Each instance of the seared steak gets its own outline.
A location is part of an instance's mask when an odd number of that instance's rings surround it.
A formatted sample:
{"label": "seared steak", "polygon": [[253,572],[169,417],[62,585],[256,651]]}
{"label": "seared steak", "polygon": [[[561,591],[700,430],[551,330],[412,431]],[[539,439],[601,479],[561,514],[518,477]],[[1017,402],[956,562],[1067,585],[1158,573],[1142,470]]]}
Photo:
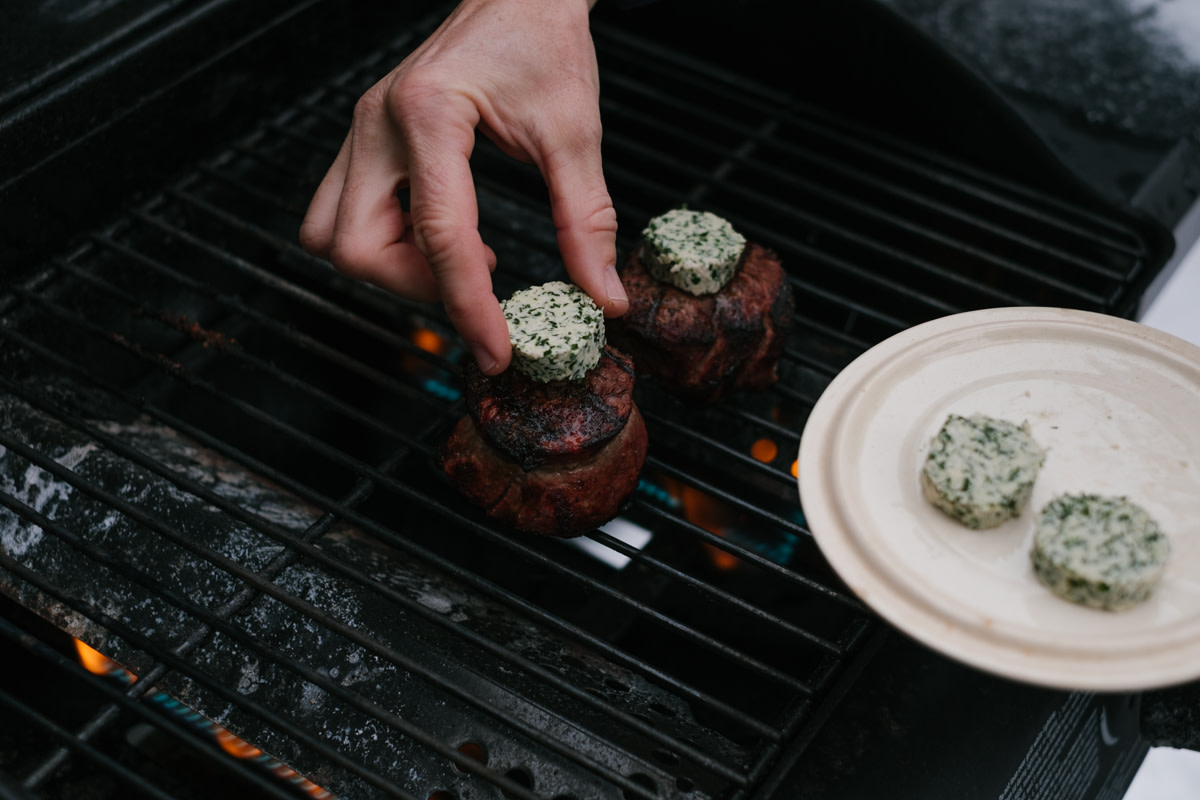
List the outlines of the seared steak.
{"label": "seared steak", "polygon": [[465,395],[468,411],[486,440],[526,470],[531,470],[542,464],[583,456],[607,442],[623,428],[633,406],[634,367],[630,357],[610,347],[605,347],[597,364],[578,381],[564,380],[549,382],[534,381],[512,368],[496,376],[486,376],[473,363],[464,373]]}
{"label": "seared steak", "polygon": [[616,516],[637,485],[648,442],[644,422],[633,401],[634,372],[631,358],[608,346],[597,364],[579,381],[538,382],[510,368],[497,376],[486,376],[473,365],[465,370],[464,381],[468,414],[461,419],[437,455],[438,465],[465,497],[492,517],[525,532],[566,537],[584,534]]}
{"label": "seared steak", "polygon": [[488,516],[526,532],[570,538],[588,532],[615,517],[636,486],[647,448],[647,432],[641,415],[634,405],[621,431],[605,444],[584,456],[544,465],[527,472],[484,439],[471,416],[463,416],[440,454],[441,467],[468,500],[484,509]]}
{"label": "seared steak", "polygon": [[794,297],[776,254],[757,244],[748,242],[734,277],[719,292],[695,297],[650,276],[636,251],[620,271],[630,302],[629,312],[609,323],[609,341],[633,356],[637,370],[655,378],[662,386],[683,399],[698,404],[712,403],[736,390],[765,390],[777,380],[777,364],[794,318]]}

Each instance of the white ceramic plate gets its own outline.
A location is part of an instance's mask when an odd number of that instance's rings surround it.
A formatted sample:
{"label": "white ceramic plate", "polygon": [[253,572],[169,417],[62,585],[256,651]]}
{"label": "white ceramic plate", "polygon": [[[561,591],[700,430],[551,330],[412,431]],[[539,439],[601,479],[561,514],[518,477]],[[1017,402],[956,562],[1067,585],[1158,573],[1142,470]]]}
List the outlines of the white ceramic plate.
{"label": "white ceramic plate", "polygon": [[[872,348],[839,374],[820,398],[804,430],[799,453],[799,489],[805,515],[822,552],[849,587],[883,617],[925,644],[964,662],[1010,678],[1058,688],[1104,691],[1133,691],[1200,678],[1200,348],[1137,323],[1093,313],[1047,308],[1005,308],[963,313],[916,326]],[[1151,513],[1171,539],[1172,555],[1161,583],[1146,604],[1117,614],[1078,606],[1052,595],[1034,576],[1029,558],[1035,514],[1052,498],[1067,491],[1125,495]],[[988,531],[969,530],[932,507],[922,496],[918,475],[932,437],[950,413],[982,413],[1029,424],[1036,440],[1049,451],[1029,505],[1020,517]]]}

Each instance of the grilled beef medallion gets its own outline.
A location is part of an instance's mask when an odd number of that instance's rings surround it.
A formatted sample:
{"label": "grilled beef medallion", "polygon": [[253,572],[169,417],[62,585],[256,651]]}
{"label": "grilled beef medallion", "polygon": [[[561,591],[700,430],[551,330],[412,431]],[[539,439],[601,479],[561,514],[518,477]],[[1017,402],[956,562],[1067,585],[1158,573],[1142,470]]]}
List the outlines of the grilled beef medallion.
{"label": "grilled beef medallion", "polygon": [[593,302],[579,289],[558,281],[519,292],[503,304],[514,349],[514,366],[497,376],[486,376],[473,363],[464,370],[464,393],[467,411],[437,455],[438,465],[460,492],[491,517],[527,532],[565,537],[578,536],[614,518],[635,489],[648,446],[645,424],[633,401],[634,370],[631,358],[605,343],[604,319]]}
{"label": "grilled beef medallion", "polygon": [[486,376],[473,363],[464,373],[465,397],[469,414],[486,440],[527,471],[544,464],[583,457],[609,441],[625,426],[633,406],[634,369],[632,358],[606,345],[597,364],[579,380],[535,381],[514,370],[508,370],[496,376]]}
{"label": "grilled beef medallion", "polygon": [[463,494],[473,503],[485,509],[488,516],[525,532],[568,538],[578,536],[596,528],[615,517],[636,487],[647,446],[646,427],[636,407],[621,432],[604,446],[583,458],[547,464],[527,472],[486,442],[469,416],[462,417],[443,450],[442,467]]}
{"label": "grilled beef medallion", "polygon": [[632,355],[639,372],[648,374],[681,399],[696,404],[710,404],[735,391],[766,389],[778,380],[777,365],[794,318],[793,293],[776,254],[755,243],[746,243],[732,278],[717,292],[697,296],[654,278],[643,262],[646,251],[644,245],[632,254],[620,272],[630,301],[628,313],[608,323],[608,338],[613,344]]}
{"label": "grilled beef medallion", "polygon": [[615,517],[636,487],[648,444],[645,424],[632,399],[634,379],[632,360],[608,345],[597,364],[579,381],[537,382],[511,369],[497,376],[486,376],[472,365],[465,376],[467,415],[462,418],[439,453],[439,466],[462,494],[493,518],[527,532],[564,537],[582,535]]}

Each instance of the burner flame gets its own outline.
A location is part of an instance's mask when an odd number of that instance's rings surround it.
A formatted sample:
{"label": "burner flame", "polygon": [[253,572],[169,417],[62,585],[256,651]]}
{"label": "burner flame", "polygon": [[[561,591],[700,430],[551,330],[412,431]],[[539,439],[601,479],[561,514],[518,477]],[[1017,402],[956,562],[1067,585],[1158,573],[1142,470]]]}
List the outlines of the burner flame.
{"label": "burner flame", "polygon": [[106,675],[120,679],[124,683],[130,684],[137,680],[136,676],[78,638],[74,638],[74,642],[78,658],[81,664],[90,672],[97,675]]}
{"label": "burner flame", "polygon": [[219,728],[215,735],[217,741],[222,750],[237,758],[248,759],[254,759],[263,755],[262,751],[224,728]]}
{"label": "burner flame", "polygon": [[222,750],[235,758],[256,761],[260,763],[281,780],[291,784],[305,795],[320,800],[331,800],[334,796],[326,790],[301,775],[294,770],[228,730],[214,725],[214,735],[218,744]]}
{"label": "burner flame", "polygon": [[444,337],[432,330],[424,328],[418,328],[413,330],[411,338],[414,344],[422,350],[438,355],[444,355],[450,350],[450,342]]}
{"label": "burner flame", "polygon": [[779,450],[778,446],[774,440],[767,438],[761,438],[753,443],[750,450],[751,455],[757,460],[764,463],[770,463],[774,461],[778,454]]}
{"label": "burner flame", "polygon": [[[684,517],[690,522],[719,537],[725,537],[727,530],[731,529],[735,522],[733,510],[719,500],[693,487],[673,481],[666,481],[668,487],[673,495],[679,499]],[[725,572],[737,569],[741,563],[741,558],[711,544],[705,544],[704,547],[713,566],[718,570]]]}
{"label": "burner flame", "polygon": [[[280,780],[290,784],[307,796],[321,800],[331,800],[334,796],[329,792],[301,775],[291,768],[219,725],[203,717],[170,696],[160,691],[152,691],[146,698],[177,714],[183,719],[200,728],[209,732],[223,751],[236,758],[257,761]],[[76,637],[74,643],[79,661],[90,673],[116,678],[126,684],[131,684],[138,679],[135,675]]]}
{"label": "burner flame", "polygon": [[[415,354],[409,353],[402,356],[401,365],[402,371],[416,378],[425,390],[450,402],[457,399],[459,391],[452,383],[449,373],[435,364]],[[419,327],[411,331],[410,338],[414,345],[422,351],[453,361],[456,357],[454,342],[431,329]]]}

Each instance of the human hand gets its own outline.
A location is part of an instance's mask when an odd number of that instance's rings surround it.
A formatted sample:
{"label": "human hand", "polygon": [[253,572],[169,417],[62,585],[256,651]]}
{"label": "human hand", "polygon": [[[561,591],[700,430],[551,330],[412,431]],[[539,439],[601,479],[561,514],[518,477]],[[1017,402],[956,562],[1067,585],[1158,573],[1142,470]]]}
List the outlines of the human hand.
{"label": "human hand", "polygon": [[[464,0],[425,42],[357,102],[350,132],[312,200],[299,232],[304,248],[331,261],[342,272],[419,301],[440,302],[486,374],[502,372],[512,359],[506,323],[490,279],[497,258],[478,233],[478,209],[469,162],[478,128],[510,156],[537,165],[547,185],[560,250],[569,276],[611,316],[623,315],[629,305],[616,271],[616,216],[601,170],[598,69],[587,21],[593,0]],[[405,213],[395,193],[407,185],[412,209]]]}

